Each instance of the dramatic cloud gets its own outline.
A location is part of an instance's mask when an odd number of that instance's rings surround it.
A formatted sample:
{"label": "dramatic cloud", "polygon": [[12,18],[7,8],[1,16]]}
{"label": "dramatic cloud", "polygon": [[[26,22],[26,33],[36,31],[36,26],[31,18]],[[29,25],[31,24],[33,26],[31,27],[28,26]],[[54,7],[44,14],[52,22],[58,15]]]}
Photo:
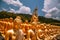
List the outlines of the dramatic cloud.
{"label": "dramatic cloud", "polygon": [[[20,8],[17,10],[13,9],[15,8],[9,7],[10,10],[9,11],[7,10],[9,12],[20,13],[31,14],[31,9],[30,8],[23,5],[20,1],[21,0],[2,0],[5,2],[9,5],[12,5]],[[3,10],[5,10],[4,8]]]}
{"label": "dramatic cloud", "polygon": [[24,6],[20,8],[20,12],[23,13],[30,13],[30,11],[31,11],[29,7],[26,7]]}
{"label": "dramatic cloud", "polygon": [[7,12],[12,12],[16,13],[16,11],[14,9],[10,8],[11,9]]}
{"label": "dramatic cloud", "polygon": [[57,7],[58,1],[59,0],[44,0],[44,7],[43,11],[46,10],[47,11],[55,7],[56,5]]}
{"label": "dramatic cloud", "polygon": [[11,8],[10,8],[9,12],[20,13],[31,14],[31,9],[29,7],[23,6],[18,10],[15,10]]}
{"label": "dramatic cloud", "polygon": [[45,17],[50,18],[51,18],[51,14],[49,13],[45,15]]}
{"label": "dramatic cloud", "polygon": [[8,4],[11,4],[15,6],[22,6],[23,4],[18,0],[14,1],[16,0],[2,0]]}
{"label": "dramatic cloud", "polygon": [[50,18],[51,18],[55,19],[60,20],[60,0],[44,0],[44,8],[41,10],[45,12],[45,17]]}

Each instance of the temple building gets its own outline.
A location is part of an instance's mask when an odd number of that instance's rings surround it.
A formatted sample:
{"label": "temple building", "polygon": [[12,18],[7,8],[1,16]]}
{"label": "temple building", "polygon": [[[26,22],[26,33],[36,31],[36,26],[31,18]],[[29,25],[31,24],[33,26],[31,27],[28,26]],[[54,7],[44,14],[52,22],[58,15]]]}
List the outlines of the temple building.
{"label": "temple building", "polygon": [[38,11],[37,7],[36,7],[33,12],[32,14],[31,23],[38,23]]}

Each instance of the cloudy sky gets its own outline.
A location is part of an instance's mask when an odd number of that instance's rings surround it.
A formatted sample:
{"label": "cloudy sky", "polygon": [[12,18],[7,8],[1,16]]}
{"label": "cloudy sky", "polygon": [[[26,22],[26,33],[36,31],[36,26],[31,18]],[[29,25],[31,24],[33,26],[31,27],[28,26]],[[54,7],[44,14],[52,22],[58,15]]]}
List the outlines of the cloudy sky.
{"label": "cloudy sky", "polygon": [[60,0],[44,0],[44,8],[41,10],[45,13],[45,17],[50,18],[51,18],[55,19],[60,20]]}
{"label": "cloudy sky", "polygon": [[60,0],[0,0],[0,11],[4,10],[9,12],[20,13],[32,14],[33,11],[36,6],[38,7],[38,15],[48,17],[46,18],[51,18],[55,19],[60,20]]}
{"label": "cloudy sky", "polygon": [[41,0],[0,0],[0,10],[3,10],[11,12],[20,13],[32,14],[32,13],[36,6],[38,7],[38,11],[39,15],[43,16],[42,7],[43,9],[43,2],[45,1]]}

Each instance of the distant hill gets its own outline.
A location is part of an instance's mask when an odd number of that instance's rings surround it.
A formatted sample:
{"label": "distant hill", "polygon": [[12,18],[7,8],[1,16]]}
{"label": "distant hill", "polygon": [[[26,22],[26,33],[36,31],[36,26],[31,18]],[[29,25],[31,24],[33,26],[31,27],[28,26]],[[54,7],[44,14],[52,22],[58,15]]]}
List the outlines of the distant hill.
{"label": "distant hill", "polygon": [[[0,14],[0,19],[4,18],[8,18],[12,17],[14,19],[17,17],[15,16],[20,16],[22,18],[23,22],[26,20],[30,21],[31,19],[31,15],[27,14],[23,14],[21,13],[19,14],[15,13],[17,14],[4,11],[1,11]],[[59,20],[55,20],[51,18],[46,18],[42,16],[39,16],[39,22],[44,23],[56,25],[60,26],[60,21]]]}

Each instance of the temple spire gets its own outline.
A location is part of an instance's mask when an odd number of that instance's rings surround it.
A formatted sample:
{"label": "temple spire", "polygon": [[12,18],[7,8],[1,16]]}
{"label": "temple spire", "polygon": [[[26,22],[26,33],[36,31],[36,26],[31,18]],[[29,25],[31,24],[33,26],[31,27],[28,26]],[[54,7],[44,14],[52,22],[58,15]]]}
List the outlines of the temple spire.
{"label": "temple spire", "polygon": [[34,10],[32,15],[38,16],[38,9],[37,6]]}
{"label": "temple spire", "polygon": [[38,21],[38,8],[36,7],[33,12],[32,15],[31,22],[33,22],[37,23]]}

